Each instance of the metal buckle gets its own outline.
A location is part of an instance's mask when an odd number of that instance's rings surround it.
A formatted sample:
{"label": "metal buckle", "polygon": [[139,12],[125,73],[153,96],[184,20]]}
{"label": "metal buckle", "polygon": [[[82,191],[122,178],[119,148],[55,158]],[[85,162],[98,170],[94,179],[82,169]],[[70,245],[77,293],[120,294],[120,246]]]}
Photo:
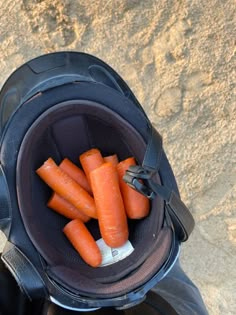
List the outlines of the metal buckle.
{"label": "metal buckle", "polygon": [[149,199],[153,200],[156,196],[155,192],[147,185],[147,181],[153,176],[153,173],[148,170],[144,169],[142,166],[134,165],[133,165],[129,167],[129,169],[125,172],[127,173],[123,176],[123,180],[132,188],[139,192],[145,196]]}

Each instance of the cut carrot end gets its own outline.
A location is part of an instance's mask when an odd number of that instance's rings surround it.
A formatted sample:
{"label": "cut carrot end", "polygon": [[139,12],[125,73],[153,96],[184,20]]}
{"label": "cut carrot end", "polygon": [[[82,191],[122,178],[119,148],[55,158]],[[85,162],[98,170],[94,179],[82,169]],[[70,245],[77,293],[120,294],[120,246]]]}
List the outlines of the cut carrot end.
{"label": "cut carrot end", "polygon": [[110,162],[111,163],[115,166],[117,166],[119,162],[118,160],[118,156],[115,154],[113,155],[112,155],[104,157],[104,161],[106,162]]}
{"label": "cut carrot end", "polygon": [[97,218],[96,210],[94,201],[90,194],[84,189],[74,180],[56,165],[52,158],[49,158],[41,167],[36,170],[36,172],[47,185],[52,188],[52,190],[72,204],[82,212],[88,216],[93,218]]}
{"label": "cut carrot end", "polygon": [[81,154],[79,157],[80,162],[83,169],[85,173],[89,183],[90,183],[90,172],[91,172],[95,169],[100,166],[104,163],[104,160],[100,151],[101,150],[95,149],[97,148],[93,148]]}

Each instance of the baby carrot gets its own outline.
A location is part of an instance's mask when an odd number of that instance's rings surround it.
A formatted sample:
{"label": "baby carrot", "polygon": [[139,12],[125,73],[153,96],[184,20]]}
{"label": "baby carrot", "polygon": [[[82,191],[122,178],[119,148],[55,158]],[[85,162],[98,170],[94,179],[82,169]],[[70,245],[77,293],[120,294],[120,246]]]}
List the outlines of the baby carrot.
{"label": "baby carrot", "polygon": [[97,210],[98,220],[101,235],[104,240],[108,246],[113,247],[120,247],[127,241],[128,237],[128,228],[127,219],[122,198],[119,186],[119,180],[117,175],[117,171],[115,166],[108,162],[107,162],[102,165],[91,172],[90,174],[92,190],[93,190],[94,198]]}
{"label": "baby carrot", "polygon": [[79,219],[76,219],[71,221],[64,227],[63,231],[66,236],[76,250],[87,264],[93,267],[97,267],[101,264],[102,260],[102,258],[101,253],[93,237],[88,230],[83,222]]}
{"label": "baby carrot", "polygon": [[96,168],[102,165],[104,162],[103,158],[101,154],[100,150],[96,149],[97,148],[93,148],[81,154],[79,157],[80,162],[85,173],[90,184],[90,172],[94,170]]}
{"label": "baby carrot", "polygon": [[82,170],[67,158],[65,158],[59,165],[60,168],[72,178],[82,186],[85,190],[91,194],[92,193],[91,188],[86,177],[86,176]]}
{"label": "baby carrot", "polygon": [[133,219],[139,219],[144,217],[148,215],[150,207],[148,198],[143,195],[130,187],[124,182],[123,177],[124,176],[127,169],[132,165],[136,165],[136,163],[134,157],[130,157],[125,160],[121,161],[117,166],[118,175],[119,177],[120,187],[124,203],[125,208],[128,218]]}
{"label": "baby carrot", "polygon": [[111,163],[115,166],[117,165],[119,161],[118,162],[118,158],[116,154],[115,154],[113,155],[112,155],[104,157],[104,161],[106,162],[110,162]]}
{"label": "baby carrot", "polygon": [[84,222],[86,222],[90,220],[90,217],[89,217],[83,213],[69,202],[65,199],[60,196],[54,192],[53,193],[47,204],[47,206],[55,211],[60,214],[68,218],[69,219],[74,219],[78,218],[82,220]]}
{"label": "baby carrot", "polygon": [[74,180],[72,178],[56,165],[52,158],[47,159],[43,165],[36,170],[36,172],[47,185],[52,188],[55,192],[68,201],[81,211],[88,216],[93,218],[97,218],[96,210],[94,201],[90,194],[85,190]]}

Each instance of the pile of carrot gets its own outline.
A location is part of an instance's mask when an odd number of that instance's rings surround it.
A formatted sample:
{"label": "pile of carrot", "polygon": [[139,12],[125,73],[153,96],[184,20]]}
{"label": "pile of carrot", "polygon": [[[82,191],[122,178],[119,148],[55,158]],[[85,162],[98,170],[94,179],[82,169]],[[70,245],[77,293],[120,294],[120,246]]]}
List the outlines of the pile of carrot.
{"label": "pile of carrot", "polygon": [[62,230],[75,249],[86,263],[93,267],[98,267],[102,261],[102,257],[96,242],[86,226],[86,223],[91,219],[97,219],[101,235],[107,245],[114,248],[122,246],[128,239],[129,234],[128,227],[128,219],[141,219],[148,216],[150,209],[149,200],[126,184],[123,179],[126,171],[131,165],[136,165],[135,157],[130,157],[120,162],[116,154],[103,157],[99,149],[94,148],[82,153],[79,157],[80,167],[76,165],[66,157],[58,166],[51,157],[46,160],[43,165],[35,171],[45,183],[53,190],[51,198],[47,201],[47,206],[53,210],[71,220]]}

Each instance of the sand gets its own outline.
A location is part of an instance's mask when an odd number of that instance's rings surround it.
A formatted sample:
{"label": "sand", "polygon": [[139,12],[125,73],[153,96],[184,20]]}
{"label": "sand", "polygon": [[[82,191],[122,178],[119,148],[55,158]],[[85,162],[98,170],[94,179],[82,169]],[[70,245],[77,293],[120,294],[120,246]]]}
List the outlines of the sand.
{"label": "sand", "polygon": [[[117,1],[104,1],[18,0],[0,0],[0,82],[1,86],[13,70],[28,60],[45,53],[63,50],[71,50],[87,52],[96,55],[111,65],[126,80],[145,109],[154,125],[162,135],[166,152],[176,176],[182,198],[193,214],[196,221],[196,227],[188,242],[182,246],[181,259],[184,268],[187,273],[199,287],[210,314],[215,315],[225,315],[236,314],[236,172],[236,143],[235,52],[236,16],[234,0],[204,0],[180,1],[175,0]],[[1,248],[5,240],[1,235]]]}

